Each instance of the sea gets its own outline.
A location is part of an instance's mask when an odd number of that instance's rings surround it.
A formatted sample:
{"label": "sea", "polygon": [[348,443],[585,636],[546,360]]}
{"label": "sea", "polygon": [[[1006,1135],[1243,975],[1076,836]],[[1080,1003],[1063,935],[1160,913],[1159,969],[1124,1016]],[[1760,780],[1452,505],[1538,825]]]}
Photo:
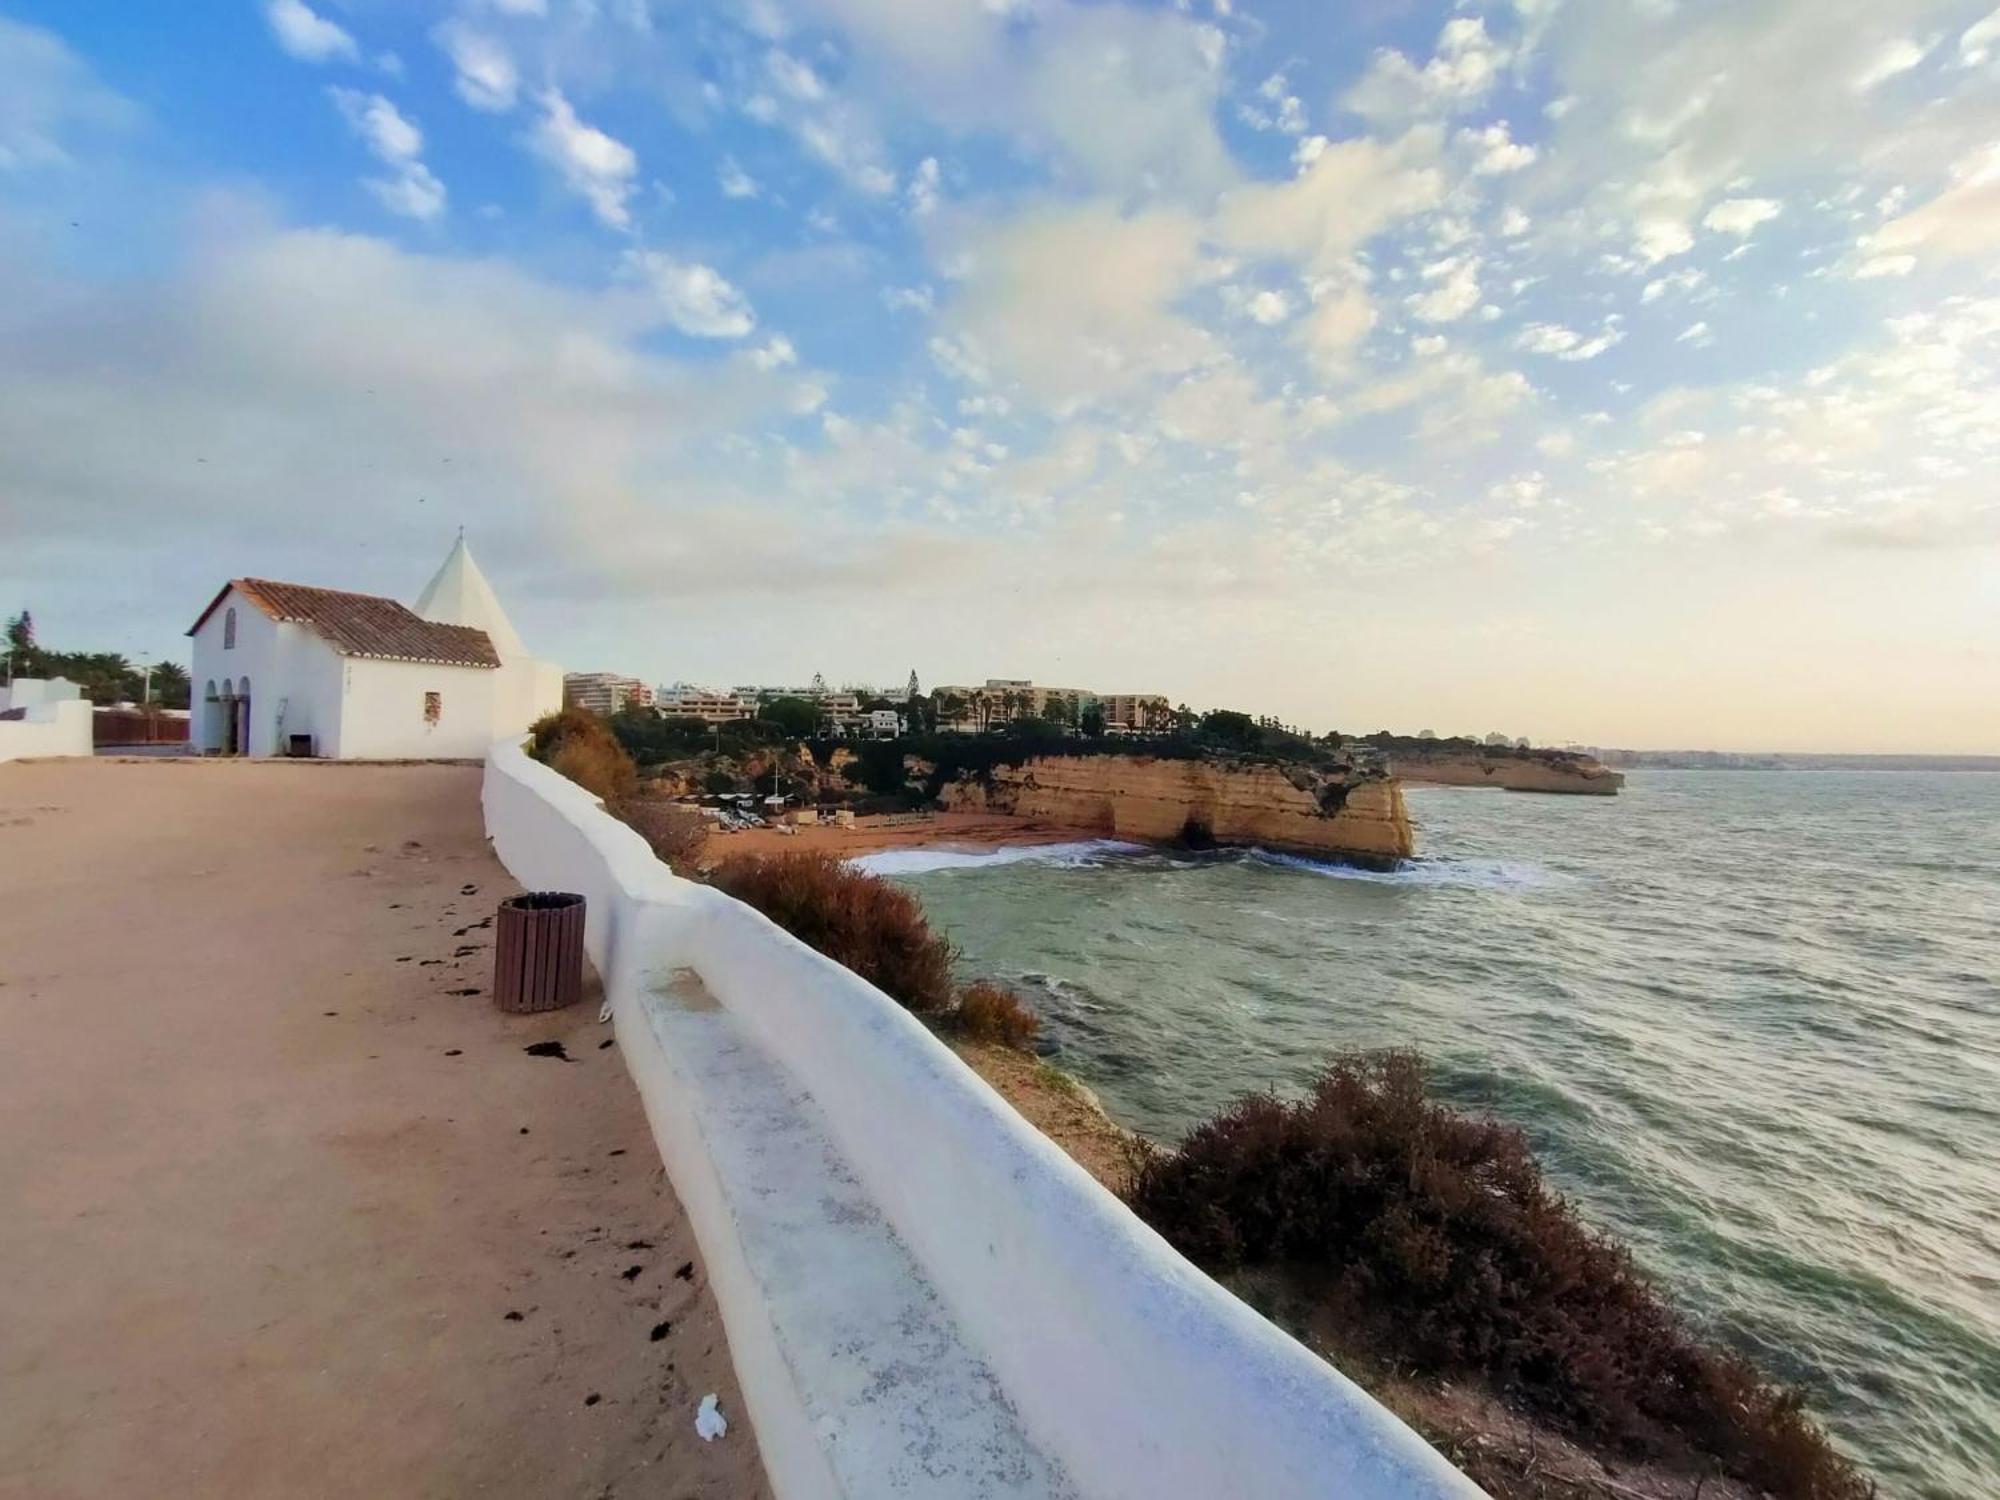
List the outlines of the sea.
{"label": "sea", "polygon": [[1440,1097],[1522,1127],[1553,1182],[1587,1218],[1616,1235],[1695,1323],[1803,1389],[1839,1443],[1893,1496],[2000,1497],[2000,775],[1969,772],[1634,771],[1616,799],[1409,787],[1421,857],[1386,875],[1256,851],[1185,853],[1098,842],[974,855],[902,850],[863,862],[905,883],[961,952],[964,972],[1009,980],[1038,1003],[1052,1060],[1087,1083],[1119,1121],[1163,1143],[1247,1091],[1299,1092],[1336,1048],[1414,1047],[1429,1057]]}

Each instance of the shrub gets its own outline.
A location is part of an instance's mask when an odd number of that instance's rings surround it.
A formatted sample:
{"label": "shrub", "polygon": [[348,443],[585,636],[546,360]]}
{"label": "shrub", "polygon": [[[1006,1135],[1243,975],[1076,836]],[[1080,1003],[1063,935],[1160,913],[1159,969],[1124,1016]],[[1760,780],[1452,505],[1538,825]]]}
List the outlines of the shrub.
{"label": "shrub", "polygon": [[976,1040],[994,1042],[1023,1050],[1030,1050],[1040,1030],[1039,1016],[1014,993],[994,983],[982,980],[969,985],[961,992],[953,1016],[955,1024],[967,1036]]}
{"label": "shrub", "polygon": [[530,728],[529,754],[608,802],[632,796],[637,788],[637,769],[630,755],[622,748],[605,720],[585,709],[570,707],[537,720]]}
{"label": "shrub", "polygon": [[852,868],[827,853],[790,853],[779,855],[741,855],[725,861],[710,877],[714,886],[754,907],[808,945],[845,966],[921,1016],[940,1017],[951,1008],[954,949],[931,931],[916,898],[887,880]]}
{"label": "shrub", "polygon": [[607,803],[607,810],[642,836],[658,858],[677,873],[686,875],[694,872],[708,836],[711,821],[695,810],[663,799],[639,794]]}
{"label": "shrub", "polygon": [[1799,1395],[1767,1382],[1740,1356],[1700,1343],[1620,1248],[1591,1229],[1550,1189],[1519,1130],[1451,1111],[1427,1099],[1423,1061],[1410,1053],[1336,1056],[1306,1098],[1293,1104],[1265,1095],[1248,1097],[1190,1132],[1179,1151],[1141,1162],[1128,1197],[1136,1211],[1189,1258],[1215,1270],[1270,1265],[1301,1271],[1322,1287],[1339,1324],[1358,1341],[1432,1374],[1483,1376],[1495,1389],[1579,1437],[1639,1457],[1714,1462],[1748,1483],[1799,1500],[1847,1500],[1865,1493],[1861,1480],[1804,1412]]}

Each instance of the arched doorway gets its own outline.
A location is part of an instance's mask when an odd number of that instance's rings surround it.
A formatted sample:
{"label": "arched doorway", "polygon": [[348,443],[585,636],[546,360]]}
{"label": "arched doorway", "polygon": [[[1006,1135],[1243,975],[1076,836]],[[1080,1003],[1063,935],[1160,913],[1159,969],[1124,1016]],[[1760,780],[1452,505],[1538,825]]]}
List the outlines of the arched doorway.
{"label": "arched doorway", "polygon": [[218,753],[223,746],[223,712],[215,681],[211,679],[206,682],[202,702],[197,749],[202,754]]}
{"label": "arched doorway", "polygon": [[238,682],[236,709],[235,732],[232,738],[233,753],[248,756],[251,752],[251,680],[245,677]]}

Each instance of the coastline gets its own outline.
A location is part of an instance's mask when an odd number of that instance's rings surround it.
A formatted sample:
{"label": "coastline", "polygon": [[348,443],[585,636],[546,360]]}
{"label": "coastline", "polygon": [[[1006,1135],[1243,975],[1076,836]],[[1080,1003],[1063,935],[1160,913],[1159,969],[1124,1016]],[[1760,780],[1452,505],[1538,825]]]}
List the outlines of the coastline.
{"label": "coastline", "polygon": [[1046,820],[980,811],[948,811],[932,813],[858,817],[850,828],[826,823],[802,826],[790,831],[774,827],[710,833],[699,861],[704,870],[737,855],[767,855],[789,853],[827,853],[844,860],[868,855],[918,849],[981,855],[998,849],[1100,841],[1105,837],[1103,830],[1078,828]]}

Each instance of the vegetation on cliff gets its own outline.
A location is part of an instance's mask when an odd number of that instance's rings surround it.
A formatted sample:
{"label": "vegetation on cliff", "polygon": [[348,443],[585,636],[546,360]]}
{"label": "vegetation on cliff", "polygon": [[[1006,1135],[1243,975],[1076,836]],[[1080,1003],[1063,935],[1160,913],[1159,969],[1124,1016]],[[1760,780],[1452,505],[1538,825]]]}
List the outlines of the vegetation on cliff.
{"label": "vegetation on cliff", "polygon": [[1253,1095],[1192,1130],[1178,1149],[1140,1162],[1128,1195],[1134,1210],[1192,1260],[1219,1274],[1271,1267],[1304,1286],[1344,1342],[1400,1368],[1483,1382],[1512,1405],[1604,1453],[1728,1476],[1789,1500],[1858,1500],[1867,1488],[1803,1410],[1800,1394],[1768,1382],[1741,1356],[1700,1341],[1621,1248],[1591,1228],[1547,1184],[1519,1129],[1453,1112],[1428,1098],[1422,1059],[1407,1053],[1338,1055],[1302,1101]]}

